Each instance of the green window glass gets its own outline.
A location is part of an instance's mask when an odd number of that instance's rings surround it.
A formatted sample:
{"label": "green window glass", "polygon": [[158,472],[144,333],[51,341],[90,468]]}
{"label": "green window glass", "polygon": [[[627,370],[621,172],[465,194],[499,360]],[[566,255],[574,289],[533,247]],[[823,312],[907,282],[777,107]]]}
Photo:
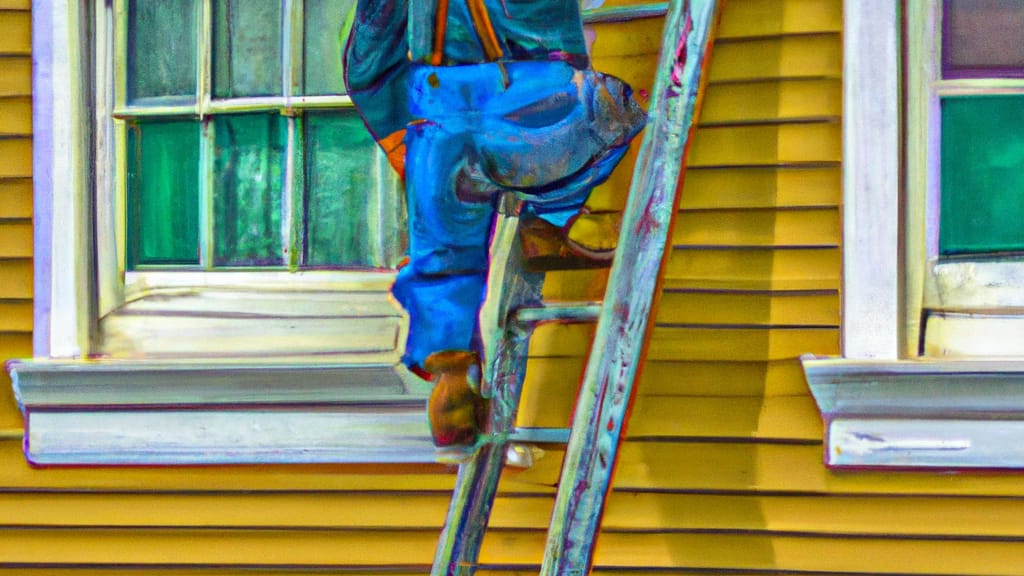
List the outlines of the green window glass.
{"label": "green window glass", "polygon": [[351,112],[308,113],[305,119],[306,177],[305,206],[306,210],[305,263],[311,266],[337,265],[382,267],[394,264],[382,260],[378,252],[382,243],[394,243],[395,219],[389,222],[382,220],[378,189],[378,164],[366,160],[373,157],[376,145],[363,126],[358,116]]}
{"label": "green window glass", "polygon": [[213,47],[214,97],[221,98],[279,95],[282,91],[282,3],[278,0],[217,0],[214,5]]}
{"label": "green window glass", "polygon": [[[127,267],[133,271],[155,266],[195,270],[254,268],[377,268],[394,266],[404,249],[402,198],[395,178],[345,95],[341,57],[355,0],[126,0],[128,9],[118,15],[125,45],[115,52],[126,71],[126,83],[118,88],[118,105],[129,104],[118,115],[127,153],[119,161],[127,186]],[[203,54],[209,54],[209,65],[201,64]]]}
{"label": "green window glass", "polygon": [[939,243],[940,253],[944,256],[1024,251],[1024,96],[1004,96],[949,97],[942,100],[941,177],[941,198]]}
{"label": "green window glass", "polygon": [[287,128],[285,118],[278,114],[242,114],[215,116],[214,155],[214,263],[218,266],[242,266],[281,265],[285,263],[284,249],[288,236],[282,232],[282,223]]}
{"label": "green window glass", "polygon": [[136,103],[144,99],[160,98],[166,103],[195,101],[197,74],[197,19],[199,8],[197,0],[185,0],[178,2],[169,2],[161,0],[134,0],[128,3],[127,62],[128,81],[127,94],[129,102]]}
{"label": "green window glass", "polygon": [[303,46],[303,67],[304,95],[329,95],[344,94],[343,69],[341,55],[347,38],[346,19],[354,10],[355,0],[306,0],[304,4],[304,14],[305,30]]}
{"label": "green window glass", "polygon": [[195,265],[199,263],[199,158],[200,144],[199,123],[192,121],[171,121],[167,122],[140,122],[129,125],[127,131],[127,184],[128,206],[127,222],[129,231],[128,256],[129,270],[143,265]]}

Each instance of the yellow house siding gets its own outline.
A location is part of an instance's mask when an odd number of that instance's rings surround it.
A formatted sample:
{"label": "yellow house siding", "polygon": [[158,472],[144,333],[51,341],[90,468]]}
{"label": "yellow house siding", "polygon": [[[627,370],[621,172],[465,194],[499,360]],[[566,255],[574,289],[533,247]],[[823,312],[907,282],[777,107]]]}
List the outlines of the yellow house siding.
{"label": "yellow house siding", "polygon": [[821,421],[794,357],[803,353],[838,354],[841,264],[841,2],[805,0],[732,0],[725,5],[719,42],[712,56],[711,79],[683,193],[658,317],[600,541],[597,560],[612,568],[641,565],[702,574],[1024,574],[1024,555],[1018,551],[1024,527],[1019,476],[994,473],[830,472],[822,464]]}
{"label": "yellow house siding", "polygon": [[[31,67],[30,50],[31,18],[28,1],[0,1],[0,359],[31,356],[32,304],[32,198],[31,175],[32,168],[31,125]],[[13,434],[22,426],[21,419],[10,391],[10,381],[5,372],[0,379],[0,434]]]}
{"label": "yellow house siding", "polygon": [[[598,574],[642,576],[671,573],[753,576],[864,574],[1024,574],[1024,492],[1018,474],[832,473],[822,466],[821,423],[794,357],[804,352],[837,353],[840,299],[840,0],[728,0],[704,108],[680,204],[661,305],[597,550]],[[24,460],[9,382],[0,395],[0,573],[64,576],[241,574],[266,576],[310,573],[427,574],[456,475],[447,466],[304,466],[31,468]],[[27,26],[28,0],[0,0],[0,126],[0,358],[27,356],[31,345],[31,141],[24,116],[31,78],[25,31],[5,28]],[[505,472],[482,556],[482,575],[536,574],[563,449],[544,445],[545,453],[531,469]],[[551,326],[538,331],[522,408],[526,422],[557,426],[567,421],[593,327]],[[648,87],[659,36],[657,21],[598,27],[595,67],[628,77],[640,91]],[[551,274],[544,290],[551,299],[600,298],[606,271],[574,271]],[[620,210],[630,171],[620,169],[590,202],[598,210]]]}

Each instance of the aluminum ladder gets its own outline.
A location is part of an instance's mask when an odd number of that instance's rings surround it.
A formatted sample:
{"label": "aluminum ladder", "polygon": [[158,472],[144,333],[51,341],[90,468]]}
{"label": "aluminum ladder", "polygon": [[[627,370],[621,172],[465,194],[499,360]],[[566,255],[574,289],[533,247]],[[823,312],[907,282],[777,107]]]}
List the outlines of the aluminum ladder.
{"label": "aluminum ladder", "polygon": [[622,231],[603,302],[545,304],[541,299],[543,273],[527,271],[518,239],[518,204],[510,194],[502,200],[491,243],[488,293],[479,316],[483,350],[483,394],[491,404],[486,440],[460,468],[447,517],[438,545],[432,575],[473,575],[510,442],[524,437],[514,425],[526,368],[529,339],[534,328],[543,322],[597,322],[597,330],[579,392],[548,533],[541,574],[576,576],[588,573],[626,417],[650,327],[649,319],[657,300],[684,159],[699,107],[702,83],[718,13],[719,0],[672,0],[669,4],[648,118],[623,217]]}

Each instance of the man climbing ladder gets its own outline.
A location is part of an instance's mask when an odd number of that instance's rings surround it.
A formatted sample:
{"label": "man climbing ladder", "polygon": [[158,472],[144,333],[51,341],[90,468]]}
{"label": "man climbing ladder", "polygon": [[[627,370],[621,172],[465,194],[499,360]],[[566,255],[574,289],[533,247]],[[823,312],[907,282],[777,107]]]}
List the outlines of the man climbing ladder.
{"label": "man climbing ladder", "polygon": [[[530,333],[539,322],[599,321],[580,389],[548,533],[540,574],[578,576],[588,573],[633,386],[642,363],[686,150],[693,128],[718,5],[717,0],[671,0],[649,109],[650,121],[635,168],[622,226],[620,257],[614,261],[604,303],[546,304],[539,299],[542,276],[523,266],[523,251],[515,238],[532,221],[554,226],[557,218],[545,219],[544,195],[576,201],[555,208],[579,207],[583,201],[571,194],[550,194],[584,181],[583,191],[600,181],[601,162],[614,157],[632,134],[630,129],[589,149],[595,154],[572,172],[561,156],[524,158],[510,152],[530,149],[513,146],[507,150],[518,163],[492,163],[484,153],[487,148],[474,140],[455,141],[463,153],[437,182],[448,186],[418,189],[429,198],[430,190],[449,190],[459,203],[480,204],[499,190],[522,194],[527,205],[519,205],[507,192],[495,203],[502,211],[491,237],[487,298],[469,337],[470,346],[485,351],[483,393],[492,400],[486,423],[488,436],[471,458],[462,463],[435,556],[432,575],[474,574],[504,461],[504,449],[518,433],[515,423]],[[450,79],[457,88],[450,103],[414,121],[383,116],[374,120],[370,109],[366,119],[400,171],[411,141],[405,130],[429,122],[442,132],[451,113],[476,115],[476,126],[491,129],[485,119],[522,125],[512,136],[537,145],[551,130],[580,106],[587,112],[614,110],[627,119],[634,108],[622,83],[603,81],[606,93],[628,98],[586,100],[585,87],[600,84],[575,65],[572,50],[549,54],[549,60],[572,68],[572,87],[531,95],[512,111],[487,107],[489,94],[500,94],[522,76],[510,75],[504,57],[521,49],[526,64],[545,61],[536,52],[505,43],[490,19],[497,4],[466,0],[462,30],[471,29],[488,63],[477,65],[496,70],[483,85],[492,91],[436,73],[443,63],[451,19],[447,0],[440,0],[423,14],[376,12],[378,26],[401,36],[410,28],[412,66],[399,56],[383,63],[355,101],[376,93],[380,103],[421,98]],[[603,16],[651,12],[653,6],[611,8]],[[462,385],[477,363],[471,352],[462,352]],[[562,178],[544,181],[536,176],[551,175],[544,163],[566,169]],[[414,244],[419,231],[413,221],[411,259],[431,244]],[[418,66],[429,70],[417,85],[407,81]],[[512,185],[520,167],[528,169],[523,188]],[[501,7],[545,5],[549,3],[501,1]],[[438,281],[460,276],[458,268],[437,274]],[[394,3],[361,2],[360,6],[381,9]],[[436,158],[427,152],[421,160],[410,151],[409,160],[430,162]],[[594,101],[617,104],[608,108],[585,106]],[[408,180],[417,178],[415,170],[407,171]],[[439,382],[453,377],[448,369]],[[446,364],[461,356],[446,355]]]}
{"label": "man climbing ladder", "polygon": [[464,383],[477,373],[477,355],[482,352],[476,316],[487,288],[488,250],[497,202],[502,193],[516,193],[523,201],[521,230],[528,234],[555,236],[564,243],[567,252],[596,263],[610,261],[618,232],[609,225],[586,241],[569,232],[593,188],[607,179],[644,123],[644,113],[632,98],[630,88],[618,79],[591,71],[577,0],[514,2],[492,0],[359,0],[353,28],[345,54],[346,85],[358,110],[406,184],[410,244],[408,263],[400,270],[392,292],[410,315],[410,332],[403,361],[416,372],[433,372],[439,391],[458,388],[458,401],[450,393],[431,403],[432,430],[437,445],[473,444],[480,414]]}

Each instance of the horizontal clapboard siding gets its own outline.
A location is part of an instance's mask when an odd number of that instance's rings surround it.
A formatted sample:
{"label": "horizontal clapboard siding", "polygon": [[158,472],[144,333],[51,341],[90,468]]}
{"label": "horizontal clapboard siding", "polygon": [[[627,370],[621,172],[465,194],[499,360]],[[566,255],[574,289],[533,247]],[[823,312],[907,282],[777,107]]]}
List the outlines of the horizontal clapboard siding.
{"label": "horizontal clapboard siding", "polygon": [[[7,0],[0,3],[0,360],[32,356],[32,259],[33,255],[32,192],[31,31],[31,17],[28,0]],[[0,434],[13,435],[22,427],[21,416],[15,404],[7,374],[4,370],[0,375]]]}
{"label": "horizontal clapboard siding", "polygon": [[[970,537],[986,530],[993,517],[1004,513],[1008,519],[988,529],[994,537],[1024,538],[1024,503],[996,498],[976,497],[935,498],[926,496],[872,497],[837,495],[826,498],[800,495],[759,495],[615,492],[609,500],[603,526],[609,532],[641,531],[656,523],[668,530],[740,530],[781,533],[814,533],[831,532],[865,536],[889,534],[926,538],[949,537]],[[187,500],[173,494],[118,493],[94,494],[0,494],[0,525],[15,526],[28,514],[39,527],[87,527],[95,524],[93,518],[102,513],[110,528],[154,528],[153,518],[160,517],[162,527],[203,528],[211,529],[229,526],[249,529],[322,528],[343,529],[439,529],[448,503],[446,494],[393,495],[372,504],[368,495],[355,493],[314,492],[299,494],[192,494]],[[492,516],[492,526],[499,529],[543,529],[554,501],[548,496],[498,497]]]}
{"label": "horizontal clapboard siding", "polygon": [[0,220],[13,220],[18,219],[29,220],[32,215],[32,183],[30,177],[20,179],[8,179],[0,180]]}
{"label": "horizontal clapboard siding", "polygon": [[[49,563],[48,550],[35,545],[43,537],[61,540],[62,556],[77,564],[192,565],[212,567],[227,564],[262,566],[359,566],[390,565],[400,549],[402,558],[418,561],[412,566],[423,566],[431,560],[436,537],[432,531],[390,530],[370,533],[358,530],[160,530],[100,528],[85,530],[6,530],[0,543],[0,553],[20,563]],[[981,568],[987,574],[1016,576],[1021,571],[1019,543],[946,539],[903,541],[867,537],[836,542],[825,535],[806,535],[685,533],[606,533],[595,555],[595,565],[612,567],[649,566],[653,568],[716,568],[726,564],[749,570],[767,570],[784,563],[798,570],[861,573],[872,570],[908,575],[907,565],[920,566],[920,574],[961,574]],[[538,564],[544,543],[543,534],[527,531],[493,531],[484,542],[481,558],[483,564],[526,566]]]}
{"label": "horizontal clapboard siding", "polygon": [[[948,476],[925,473],[831,473],[822,466],[820,417],[794,357],[804,353],[839,353],[841,242],[841,2],[837,0],[735,0],[726,4],[679,206],[659,310],[601,536],[596,564],[609,568],[647,566],[686,574],[885,574],[1012,574],[1024,571],[1024,556],[1015,555],[1024,519],[1013,477],[983,474]],[[549,356],[533,364],[537,380],[562,380],[560,396],[572,396],[582,362],[570,352],[590,335],[585,326],[538,334]],[[484,559],[496,565],[526,561],[531,534],[507,531],[488,540]],[[549,426],[567,422],[573,405],[534,392],[524,400]],[[620,210],[622,199],[601,188],[591,204],[601,210]]]}
{"label": "horizontal clapboard siding", "polygon": [[[704,108],[679,206],[659,310],[598,547],[595,574],[610,576],[672,574],[750,576],[830,576],[857,574],[1024,574],[1024,490],[1014,474],[831,473],[822,464],[820,420],[794,356],[804,352],[837,353],[840,306],[840,66],[841,0],[729,0],[724,11]],[[0,550],[0,574],[35,574],[51,576],[244,574],[265,576],[304,573],[426,575],[455,479],[454,468],[437,465],[33,469],[25,463],[14,427],[21,425],[5,382],[0,407]],[[31,146],[24,114],[31,79],[27,40],[28,0],[0,0],[0,159],[0,357],[27,356],[31,346]],[[480,576],[536,574],[564,448],[545,444],[533,468],[505,472],[482,554]],[[544,326],[535,337],[520,419],[523,424],[563,426],[568,420],[594,326]],[[659,20],[597,26],[594,67],[627,78],[643,101],[660,39]],[[600,299],[607,270],[551,272],[544,296],[562,300]],[[622,167],[590,200],[595,210],[621,210],[636,144]],[[606,0],[611,7],[630,0]]]}
{"label": "horizontal clapboard siding", "polygon": [[31,95],[31,68],[32,64],[30,56],[10,55],[0,54],[0,68],[4,71],[0,76],[0,97],[7,97],[11,96],[22,97]]}

